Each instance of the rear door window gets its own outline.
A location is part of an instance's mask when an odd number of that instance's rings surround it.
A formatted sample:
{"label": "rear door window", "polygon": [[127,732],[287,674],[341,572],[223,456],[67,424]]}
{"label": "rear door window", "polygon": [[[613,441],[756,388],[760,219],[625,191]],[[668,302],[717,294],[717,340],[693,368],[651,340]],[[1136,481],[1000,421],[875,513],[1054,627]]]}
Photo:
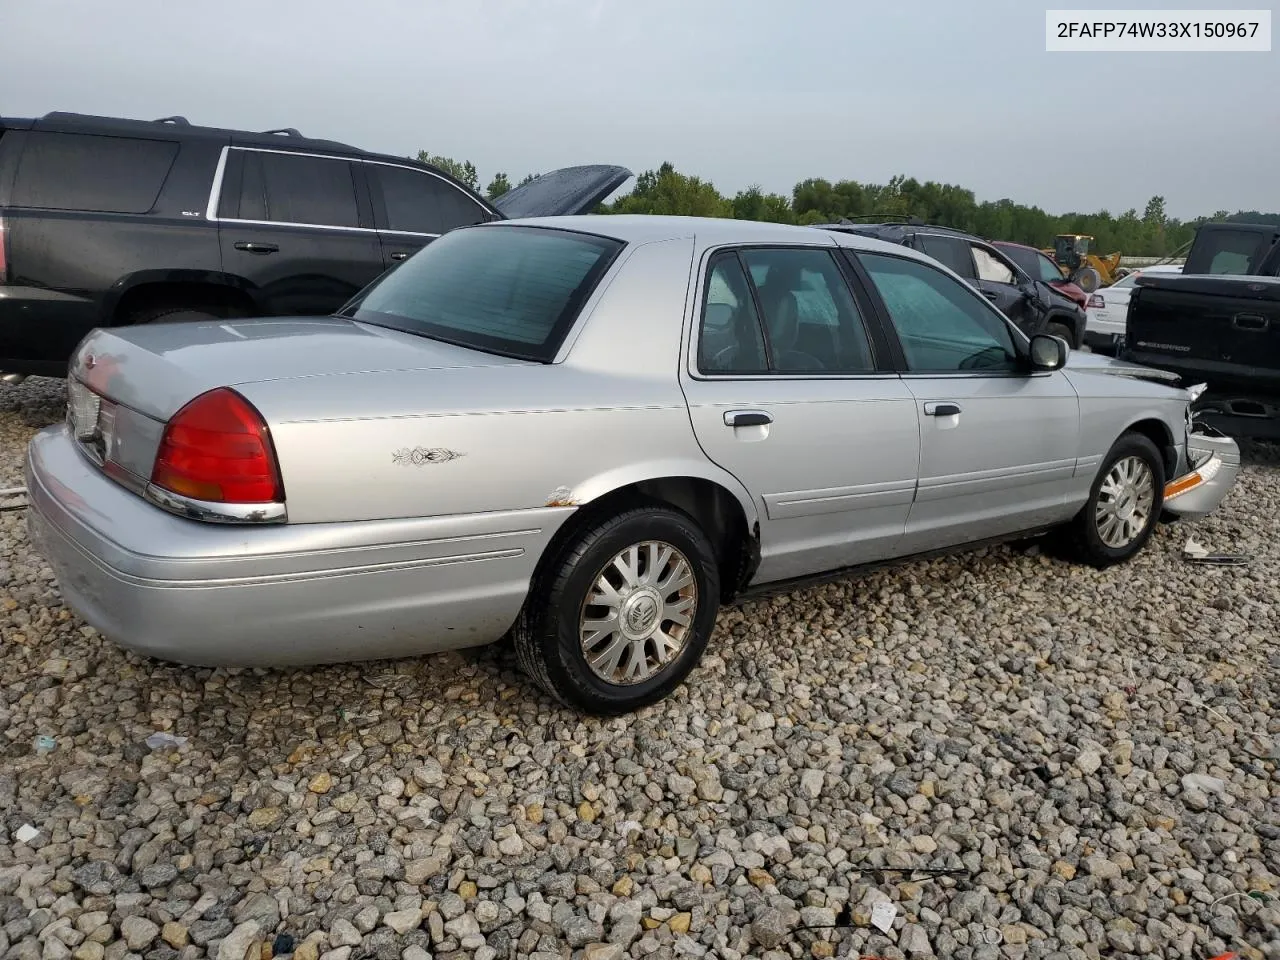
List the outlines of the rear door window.
{"label": "rear door window", "polygon": [[442,234],[456,227],[483,222],[487,219],[487,212],[469,196],[447,181],[424,171],[370,162],[366,168],[372,173],[381,192],[385,213],[384,230],[422,234]]}
{"label": "rear door window", "polygon": [[962,277],[969,279],[975,279],[975,270],[968,243],[960,238],[929,234],[920,235],[921,245],[924,253],[943,264]]}
{"label": "rear door window", "polygon": [[144,214],[153,208],[177,154],[179,145],[174,141],[98,135],[30,131],[26,134],[25,147],[19,162],[12,198],[12,206],[95,212]]}
{"label": "rear door window", "polygon": [[355,187],[350,162],[346,160],[262,151],[245,151],[240,193],[239,218],[291,224],[342,227],[357,227],[359,223]]}

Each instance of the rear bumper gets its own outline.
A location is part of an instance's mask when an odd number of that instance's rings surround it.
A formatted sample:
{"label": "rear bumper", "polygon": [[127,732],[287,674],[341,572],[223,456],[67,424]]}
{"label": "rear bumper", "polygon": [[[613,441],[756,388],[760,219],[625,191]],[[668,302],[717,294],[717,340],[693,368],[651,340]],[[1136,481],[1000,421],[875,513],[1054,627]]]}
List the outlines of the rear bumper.
{"label": "rear bumper", "polygon": [[7,284],[0,286],[0,372],[7,372],[60,377],[65,376],[69,359],[76,345],[99,321],[99,305],[91,299],[48,289]]}
{"label": "rear bumper", "polygon": [[77,450],[62,425],[42,430],[30,443],[27,460],[28,522],[32,543],[50,562],[67,605],[110,639],[139,653],[186,664],[249,666],[302,665],[422,654],[483,644],[499,639],[512,625],[525,598],[532,572],[549,538],[572,510],[555,508],[446,517],[343,523],[289,524],[257,528],[206,524],[167,514],[101,475]]}
{"label": "rear bumper", "polygon": [[1206,432],[1192,432],[1188,438],[1186,453],[1188,470],[1165,485],[1164,509],[1180,517],[1191,519],[1206,516],[1218,508],[1233,486],[1240,469],[1240,454],[1237,444],[1231,438]]}

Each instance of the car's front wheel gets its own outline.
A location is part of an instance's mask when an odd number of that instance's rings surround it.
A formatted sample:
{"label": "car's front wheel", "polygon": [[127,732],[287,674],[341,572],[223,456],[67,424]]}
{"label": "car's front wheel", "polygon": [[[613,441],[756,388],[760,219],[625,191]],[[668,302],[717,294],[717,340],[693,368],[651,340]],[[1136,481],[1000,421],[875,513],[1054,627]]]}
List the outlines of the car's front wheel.
{"label": "car's front wheel", "polygon": [[1149,540],[1162,509],[1165,471],[1160,451],[1152,441],[1142,434],[1129,432],[1121,436],[1108,452],[1092,485],[1087,502],[1072,522],[1069,531],[1071,543],[1078,558],[1100,568],[1126,561],[1139,552]]}
{"label": "car's front wheel", "polygon": [[714,628],[720,588],[716,559],[710,541],[689,516],[670,509],[655,506],[633,509],[593,522],[564,545],[536,579],[512,636],[520,667],[542,687],[568,705],[590,713],[612,715],[635,710],[665,698],[697,664]]}

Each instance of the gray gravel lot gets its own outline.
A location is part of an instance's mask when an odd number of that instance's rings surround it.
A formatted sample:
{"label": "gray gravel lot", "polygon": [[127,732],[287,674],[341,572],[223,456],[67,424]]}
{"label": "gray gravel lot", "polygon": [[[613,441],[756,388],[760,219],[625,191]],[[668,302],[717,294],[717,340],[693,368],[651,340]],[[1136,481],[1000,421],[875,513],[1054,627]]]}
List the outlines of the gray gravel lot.
{"label": "gray gravel lot", "polygon": [[[107,643],[63,608],[48,569],[28,546],[22,513],[0,513],[0,957],[18,960],[257,960],[290,952],[300,960],[425,960],[438,957],[784,957],[848,955],[974,957],[1280,957],[1280,455],[1259,447],[1222,512],[1205,522],[1168,526],[1132,565],[1100,574],[1008,547],[906,566],[725,611],[703,667],[671,700],[627,719],[583,720],[539,696],[502,653],[294,671],[204,671],[144,661]],[[61,417],[62,384],[34,379],[0,391],[0,484],[19,483],[24,444],[36,427]],[[1208,547],[1252,553],[1248,568],[1191,567],[1178,554],[1189,529]],[[961,875],[927,880],[871,868],[956,867]],[[888,935],[870,925],[877,902],[896,907]],[[146,746],[157,730],[188,739],[178,748]],[[797,930],[831,923],[847,903],[853,929]],[[40,832],[24,843],[15,836],[28,823]]]}

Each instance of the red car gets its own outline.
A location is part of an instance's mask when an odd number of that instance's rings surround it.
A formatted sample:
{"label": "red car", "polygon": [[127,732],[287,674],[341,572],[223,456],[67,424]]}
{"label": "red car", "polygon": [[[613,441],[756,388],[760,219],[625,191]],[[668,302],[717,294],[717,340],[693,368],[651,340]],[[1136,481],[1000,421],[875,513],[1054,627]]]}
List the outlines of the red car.
{"label": "red car", "polygon": [[1087,309],[1088,296],[1082,288],[1064,277],[1056,262],[1036,248],[1006,241],[990,241],[996,247],[1032,278],[1046,282],[1078,304],[1081,309]]}

